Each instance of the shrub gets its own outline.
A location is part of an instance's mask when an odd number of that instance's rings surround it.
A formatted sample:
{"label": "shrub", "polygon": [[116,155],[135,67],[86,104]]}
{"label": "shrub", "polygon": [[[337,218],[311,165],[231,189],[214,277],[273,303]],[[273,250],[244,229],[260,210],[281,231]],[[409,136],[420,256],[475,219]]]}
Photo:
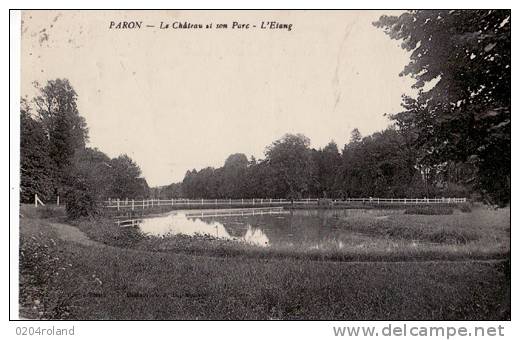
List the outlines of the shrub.
{"label": "shrub", "polygon": [[81,217],[86,217],[96,215],[98,211],[95,198],[86,190],[77,189],[73,188],[73,189],[68,190],[65,196],[66,208],[67,215],[69,219],[77,219]]}
{"label": "shrub", "polygon": [[78,308],[85,299],[80,296],[82,291],[89,291],[97,288],[96,283],[86,281],[84,277],[78,277],[70,260],[63,252],[63,244],[40,233],[40,235],[28,236],[21,235],[20,239],[19,256],[20,290],[19,289],[20,316],[31,319],[67,319],[72,318],[72,312]]}

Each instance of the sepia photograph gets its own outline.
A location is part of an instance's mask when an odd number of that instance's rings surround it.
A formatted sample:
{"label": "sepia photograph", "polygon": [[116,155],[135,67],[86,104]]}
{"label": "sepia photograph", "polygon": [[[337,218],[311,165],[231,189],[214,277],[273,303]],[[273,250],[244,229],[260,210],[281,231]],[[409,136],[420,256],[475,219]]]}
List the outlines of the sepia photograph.
{"label": "sepia photograph", "polygon": [[[246,10],[18,10],[19,69],[10,75],[19,75],[18,111],[9,113],[20,132],[11,132],[11,149],[19,150],[14,198],[17,215],[11,215],[11,253],[16,253],[17,284],[9,288],[17,293],[18,320],[179,320],[474,321],[511,321],[511,9]],[[360,329],[343,327],[328,335],[356,337]],[[468,335],[482,336],[491,334],[487,327],[475,327]],[[432,329],[416,327],[417,336],[434,336]],[[74,329],[63,328],[58,335],[73,335]]]}

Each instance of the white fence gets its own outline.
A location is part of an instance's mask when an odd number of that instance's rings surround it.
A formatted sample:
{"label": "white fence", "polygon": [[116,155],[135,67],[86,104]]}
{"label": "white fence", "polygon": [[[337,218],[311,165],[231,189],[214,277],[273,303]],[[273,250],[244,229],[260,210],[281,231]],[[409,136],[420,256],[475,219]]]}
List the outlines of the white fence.
{"label": "white fence", "polygon": [[103,202],[104,207],[118,210],[122,209],[141,210],[156,207],[166,206],[177,207],[203,206],[206,207],[227,205],[225,206],[267,206],[276,205],[280,206],[289,205],[317,205],[320,201],[324,204],[337,205],[348,203],[388,204],[452,204],[465,203],[467,198],[373,198],[349,198],[341,200],[339,199],[321,199],[312,198],[295,200],[262,198],[258,199],[162,199],[126,200],[112,199]]}
{"label": "white fence", "polygon": [[[39,194],[34,194],[34,206],[37,207],[40,205],[41,206],[45,206],[46,204],[42,201],[38,195]],[[58,195],[56,198],[56,206],[59,206],[60,204],[60,198]],[[50,202],[49,204],[51,204]]]}

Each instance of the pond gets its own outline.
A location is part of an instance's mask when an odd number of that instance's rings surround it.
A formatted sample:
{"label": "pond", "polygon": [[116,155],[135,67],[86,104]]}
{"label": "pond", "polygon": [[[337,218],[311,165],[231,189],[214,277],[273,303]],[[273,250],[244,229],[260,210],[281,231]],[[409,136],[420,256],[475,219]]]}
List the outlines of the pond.
{"label": "pond", "polygon": [[138,227],[142,233],[154,236],[162,236],[182,234],[191,236],[198,235],[208,235],[213,237],[247,243],[264,247],[300,247],[308,249],[340,249],[344,247],[369,247],[381,241],[371,235],[362,232],[358,229],[344,228],[345,221],[359,221],[364,224],[373,221],[383,221],[391,215],[401,213],[397,211],[353,209],[349,210],[322,210],[318,209],[300,210],[285,210],[281,208],[253,208],[251,209],[229,209],[173,211],[163,215],[144,218],[138,222]]}

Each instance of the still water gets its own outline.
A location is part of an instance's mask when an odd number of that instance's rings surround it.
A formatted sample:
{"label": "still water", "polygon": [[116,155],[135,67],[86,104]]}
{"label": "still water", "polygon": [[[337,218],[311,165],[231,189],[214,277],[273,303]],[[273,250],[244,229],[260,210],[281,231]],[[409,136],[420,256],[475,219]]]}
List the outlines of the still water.
{"label": "still water", "polygon": [[369,247],[371,242],[377,242],[372,236],[346,229],[342,226],[345,219],[358,220],[362,223],[368,221],[388,218],[389,211],[365,210],[294,210],[290,211],[279,208],[247,209],[192,210],[174,211],[164,215],[145,218],[140,221],[138,227],[146,235],[161,236],[182,234],[191,236],[198,235],[208,235],[214,237],[238,241],[264,247],[278,246],[289,247],[318,248]]}

